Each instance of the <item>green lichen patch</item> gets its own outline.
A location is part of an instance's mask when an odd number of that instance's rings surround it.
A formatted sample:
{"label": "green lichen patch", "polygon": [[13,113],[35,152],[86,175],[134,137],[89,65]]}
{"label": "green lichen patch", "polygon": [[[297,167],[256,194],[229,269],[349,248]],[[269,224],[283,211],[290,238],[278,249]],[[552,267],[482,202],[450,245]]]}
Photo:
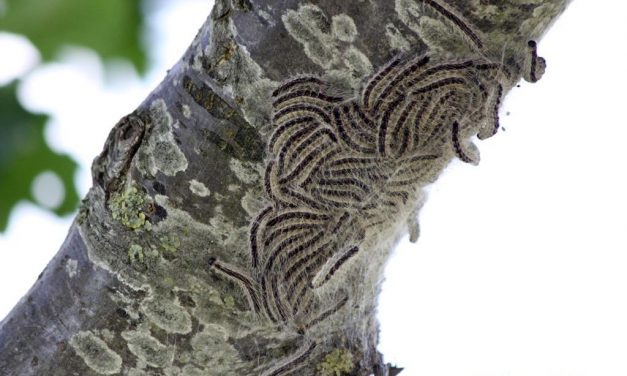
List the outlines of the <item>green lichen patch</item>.
{"label": "green lichen patch", "polygon": [[127,341],[127,345],[131,353],[135,355],[139,360],[153,367],[163,368],[171,364],[174,357],[174,348],[163,344],[149,334],[141,331],[126,331],[122,333],[122,337]]}
{"label": "green lichen patch", "polygon": [[142,310],[146,315],[155,325],[169,333],[173,333],[186,334],[191,332],[192,326],[191,317],[185,308],[172,301],[164,299],[153,299],[142,302]]}
{"label": "green lichen patch", "polygon": [[144,262],[144,255],[143,248],[137,244],[133,244],[129,247],[128,251],[129,261],[131,261],[131,263],[137,262],[142,263]]}
{"label": "green lichen patch", "polygon": [[325,356],[324,361],[317,366],[319,376],[339,376],[346,375],[353,369],[354,365],[353,356],[348,350],[340,349],[336,349]]}
{"label": "green lichen patch", "polygon": [[174,235],[164,235],[159,238],[161,248],[166,252],[170,253],[171,254],[175,254],[178,250],[181,244],[180,238],[178,236]]}
{"label": "green lichen patch", "polygon": [[146,215],[144,212],[147,206],[147,200],[145,195],[139,191],[137,187],[132,186],[122,192],[117,192],[112,195],[108,203],[113,218],[126,227],[133,230],[146,229],[150,229],[150,222],[147,221]]}
{"label": "green lichen patch", "polygon": [[95,371],[99,374],[108,375],[119,373],[122,365],[122,358],[118,354],[108,347],[105,341],[92,333],[87,331],[77,332],[71,339],[70,343],[72,347],[80,358],[81,357],[87,366]]}
{"label": "green lichen patch", "polygon": [[235,302],[233,296],[229,295],[225,295],[227,296],[224,296],[223,300],[225,307],[229,309],[233,309],[235,305]]}

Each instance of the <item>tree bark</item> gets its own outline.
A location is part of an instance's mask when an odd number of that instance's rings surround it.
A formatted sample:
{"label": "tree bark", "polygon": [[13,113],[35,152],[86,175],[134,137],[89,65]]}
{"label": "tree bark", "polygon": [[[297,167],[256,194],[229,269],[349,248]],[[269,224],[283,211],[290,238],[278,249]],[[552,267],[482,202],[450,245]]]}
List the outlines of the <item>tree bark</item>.
{"label": "tree bark", "polygon": [[[377,350],[376,301],[386,259],[398,238],[409,228],[414,239],[419,235],[414,219],[422,199],[421,188],[433,181],[453,157],[476,163],[478,156],[468,140],[473,136],[489,137],[498,130],[498,106],[502,97],[521,77],[534,82],[543,74],[543,60],[537,56],[534,43],[566,7],[568,0],[507,0],[494,5],[484,1],[438,0],[372,0],[299,2],[294,0],[216,0],[215,8],[184,55],[147,99],[114,127],[92,168],[94,182],[63,245],[29,292],[0,324],[0,369],[7,375],[340,375],[395,375],[401,370],[386,364]],[[289,106],[323,107],[321,122],[331,138],[325,145],[345,145],[335,150],[346,158],[371,156],[381,163],[373,174],[350,172],[370,193],[371,206],[354,206],[355,188],[339,187],[352,195],[342,206],[321,183],[301,193],[288,178],[273,178],[273,163],[293,164],[295,177],[308,166],[289,142],[277,141],[276,152],[268,141],[279,138],[280,114]],[[413,170],[411,189],[403,185],[402,199],[386,205],[393,195],[388,190],[406,159],[391,159],[385,154],[400,147],[422,153]],[[422,127],[433,126],[434,141],[408,141],[385,127],[403,127],[408,116]],[[293,243],[302,240],[310,256],[300,258],[297,247],[274,263],[271,256],[272,245],[282,239]],[[315,265],[303,269],[305,283],[296,287],[276,280],[300,262]],[[288,226],[308,226],[318,230],[329,243],[290,237]],[[342,127],[372,124],[377,129],[347,136]],[[411,113],[423,103],[434,117],[420,120],[421,112]],[[382,104],[369,107],[366,93],[372,91]],[[294,222],[279,222],[280,215],[299,212]],[[365,140],[359,153],[350,145],[359,135]],[[392,105],[411,103],[406,117]],[[303,291],[304,300],[290,305],[296,291]],[[289,193],[293,199],[291,207],[283,200]],[[281,151],[296,155],[291,162]],[[373,138],[373,151],[369,151],[368,137]],[[447,84],[455,89],[439,92]]]}

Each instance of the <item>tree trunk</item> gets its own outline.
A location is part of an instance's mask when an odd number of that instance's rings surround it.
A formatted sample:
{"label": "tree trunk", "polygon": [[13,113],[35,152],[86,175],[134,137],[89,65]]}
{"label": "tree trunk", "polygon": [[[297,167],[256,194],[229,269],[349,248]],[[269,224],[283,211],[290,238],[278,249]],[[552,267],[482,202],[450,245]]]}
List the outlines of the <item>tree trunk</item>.
{"label": "tree trunk", "polygon": [[419,235],[415,218],[423,197],[421,192],[454,157],[476,164],[479,157],[470,137],[487,138],[498,132],[498,107],[504,94],[522,77],[533,82],[541,77],[545,61],[537,56],[535,42],[565,8],[568,0],[510,0],[491,5],[484,1],[438,0],[319,0],[308,4],[292,0],[216,0],[215,7],[182,59],[169,71],[165,79],[134,112],[115,125],[92,168],[94,181],[64,244],[30,291],[0,325],[0,369],[7,375],[348,375],[395,375],[401,370],[387,365],[377,350],[376,303],[385,262],[397,239],[409,229],[413,240]]}

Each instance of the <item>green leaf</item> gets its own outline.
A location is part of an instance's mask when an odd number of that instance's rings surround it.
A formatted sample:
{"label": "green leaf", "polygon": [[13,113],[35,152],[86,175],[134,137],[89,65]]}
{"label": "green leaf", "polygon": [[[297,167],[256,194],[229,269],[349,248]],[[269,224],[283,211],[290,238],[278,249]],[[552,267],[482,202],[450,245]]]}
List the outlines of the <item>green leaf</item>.
{"label": "green leaf", "polygon": [[39,49],[44,60],[52,60],[63,45],[78,45],[93,49],[104,59],[115,57],[129,59],[141,73],[146,69],[146,55],[140,44],[140,35],[142,20],[142,14],[138,0],[4,0],[4,11],[0,13],[0,30],[23,34]]}
{"label": "green leaf", "polygon": [[76,170],[78,166],[70,157],[56,153],[49,148],[44,139],[44,125],[48,117],[27,112],[19,103],[16,96],[16,83],[0,88],[0,231],[4,231],[7,225],[9,213],[14,204],[20,200],[29,200],[34,202],[31,192],[31,183],[36,176],[45,171],[51,171],[57,174],[63,183],[65,190],[65,196],[61,205],[53,211],[60,215],[68,214],[75,210],[79,199],[73,179]]}

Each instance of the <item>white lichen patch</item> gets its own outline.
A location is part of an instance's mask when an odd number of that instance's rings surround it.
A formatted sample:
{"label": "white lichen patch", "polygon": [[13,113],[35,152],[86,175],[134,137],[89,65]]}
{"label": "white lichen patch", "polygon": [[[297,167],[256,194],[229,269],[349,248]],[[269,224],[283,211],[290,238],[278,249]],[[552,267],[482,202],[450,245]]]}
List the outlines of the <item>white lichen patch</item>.
{"label": "white lichen patch", "polygon": [[173,333],[186,334],[191,332],[191,318],[188,312],[181,306],[172,301],[161,299],[152,299],[150,300],[146,300],[142,303],[141,308],[149,320],[162,329],[169,333]]}
{"label": "white lichen patch", "polygon": [[192,365],[186,365],[181,371],[180,376],[204,376],[206,372]]}
{"label": "white lichen patch", "polygon": [[395,10],[397,13],[400,20],[408,27],[413,31],[419,34],[420,30],[419,18],[423,15],[423,8],[414,0],[395,0]]}
{"label": "white lichen patch", "polygon": [[106,342],[91,332],[87,331],[82,331],[75,334],[70,340],[70,344],[78,356],[81,357],[87,366],[99,374],[104,375],[112,375],[120,372],[122,364],[122,357],[107,346]]}
{"label": "white lichen patch", "polygon": [[[167,235],[171,241],[175,235],[181,243],[176,248],[190,255],[207,252],[208,247],[216,247],[220,249],[228,250],[228,254],[234,257],[241,257],[247,252],[246,241],[248,225],[236,226],[234,222],[223,214],[219,205],[214,210],[214,214],[209,220],[208,224],[196,220],[187,212],[174,205],[166,195],[155,195],[155,202],[166,210],[168,214],[167,218],[153,226],[153,231],[160,237]],[[179,287],[185,289],[190,275],[177,274],[175,283]],[[212,197],[217,198],[217,193],[212,192]]]}
{"label": "white lichen patch", "polygon": [[245,184],[251,184],[255,183],[259,181],[263,175],[264,168],[262,164],[260,163],[245,162],[240,160],[236,158],[231,158],[229,165],[230,169],[241,182]]}
{"label": "white lichen patch", "polygon": [[[445,16],[440,12],[422,2],[414,0],[395,0],[395,9],[400,20],[420,37],[424,43],[428,45],[430,50],[461,56],[467,56],[473,53],[473,48],[477,48],[477,42],[471,38],[478,38],[479,31],[475,30],[467,31],[473,27],[469,24],[464,24],[466,31],[462,30],[457,23],[462,21],[451,19],[458,16]],[[388,38],[393,37],[393,30],[386,30]],[[456,13],[451,9],[447,9],[447,12]]]}
{"label": "white lichen patch", "polygon": [[212,231],[216,237],[218,237],[223,243],[226,248],[234,247],[236,250],[238,245],[244,244],[248,231],[248,226],[236,227],[233,222],[222,213],[222,206],[218,205],[215,209],[215,214],[209,221],[212,227]]}
{"label": "white lichen patch", "polygon": [[441,21],[437,19],[426,16],[420,18],[418,25],[419,34],[425,43],[429,46],[432,51],[439,51],[445,53],[452,53],[461,56],[470,55],[472,51],[469,46],[458,33],[452,32],[450,27]]}
{"label": "white lichen patch", "polygon": [[127,341],[127,345],[131,353],[132,353],[141,361],[153,367],[163,368],[169,366],[172,362],[174,358],[174,348],[163,344],[146,332],[138,331],[126,331],[122,333],[122,337]]}
{"label": "white lichen patch", "polygon": [[293,10],[289,10],[283,15],[282,20],[287,30],[291,36],[303,45],[304,51],[311,61],[325,69],[330,69],[338,63],[338,58],[339,54],[337,42],[334,36],[322,29],[328,29],[328,19],[322,10],[313,4],[300,5],[298,11]]}
{"label": "white lichen patch", "polygon": [[545,3],[534,9],[532,18],[526,20],[522,23],[521,28],[522,33],[528,37],[528,39],[536,39],[540,37],[542,32],[547,29],[548,26],[564,8],[564,4],[560,3]]}
{"label": "white lichen patch", "polygon": [[275,23],[274,19],[271,14],[266,11],[262,9],[261,8],[258,12],[259,16],[263,18],[271,27],[274,27],[276,23]]}
{"label": "white lichen patch", "polygon": [[154,199],[157,204],[165,208],[168,214],[168,217],[157,225],[153,227],[156,232],[167,232],[170,230],[181,229],[186,228],[190,230],[196,230],[200,232],[210,230],[210,227],[194,219],[185,211],[178,208],[170,202],[169,196],[161,195],[155,195]]}
{"label": "white lichen patch", "polygon": [[256,216],[261,210],[267,206],[266,202],[263,195],[258,189],[251,188],[246,191],[241,200],[241,205],[248,215],[252,217]]}
{"label": "white lichen patch", "polygon": [[101,337],[105,340],[108,341],[113,341],[115,337],[115,333],[108,329],[102,329],[100,332]]}
{"label": "white lichen patch", "polygon": [[202,197],[206,197],[210,195],[210,190],[201,182],[195,179],[193,179],[189,181],[189,187],[191,191],[191,192],[198,196]]}
{"label": "white lichen patch", "polygon": [[184,171],[188,168],[188,163],[187,159],[175,141],[173,132],[174,122],[172,115],[168,112],[167,105],[163,99],[156,99],[152,104],[150,108],[150,112],[152,123],[152,127],[146,146],[140,149],[139,169],[150,173],[153,177],[159,172],[169,176],[173,176],[180,171]]}
{"label": "white lichen patch", "polygon": [[[155,195],[155,202],[166,209],[169,216],[154,227],[154,232],[160,233],[179,234],[185,234],[185,236],[180,238],[180,247],[204,249],[208,248],[206,242],[195,244],[186,243],[186,241],[194,241],[194,239],[207,239],[207,234],[210,234],[220,241],[220,246],[228,249],[232,248],[241,252],[246,252],[245,240],[248,230],[248,226],[237,226],[223,214],[220,204],[214,210],[214,216],[210,218],[209,224],[199,222],[192,217],[185,211],[177,208],[171,204],[167,196],[159,195]],[[213,197],[217,197],[216,193]]]}
{"label": "white lichen patch", "polygon": [[388,40],[390,47],[394,50],[401,51],[405,52],[410,50],[411,46],[410,42],[406,39],[397,27],[391,23],[387,23],[386,26],[386,36]]}
{"label": "white lichen patch", "polygon": [[373,69],[373,67],[370,61],[366,55],[357,48],[352,46],[345,51],[344,55],[344,59],[346,64],[355,77],[361,78],[371,73]]}
{"label": "white lichen patch", "polygon": [[182,113],[184,117],[189,119],[191,116],[191,110],[189,106],[185,104],[183,104],[182,107]]}
{"label": "white lichen patch", "polygon": [[147,372],[141,369],[133,368],[131,369],[129,369],[127,373],[127,376],[147,376]]}
{"label": "white lichen patch", "polygon": [[223,328],[213,324],[208,324],[203,331],[196,334],[191,341],[193,352],[192,357],[195,364],[206,367],[207,375],[221,375],[230,374],[236,364],[241,361],[235,348],[227,342],[228,336]]}
{"label": "white lichen patch", "polygon": [[358,33],[355,23],[351,17],[345,14],[340,14],[332,17],[332,32],[336,39],[345,42],[353,42],[355,39]]}
{"label": "white lichen patch", "polygon": [[67,260],[65,267],[66,272],[70,278],[72,278],[76,276],[77,272],[77,268],[78,264],[77,260],[71,258]]}
{"label": "white lichen patch", "polygon": [[266,123],[270,114],[269,94],[278,83],[267,78],[265,72],[253,58],[244,45],[236,43],[237,30],[231,19],[227,18],[226,22],[215,23],[212,30],[211,41],[205,48],[196,51],[192,67],[204,74],[206,70],[203,62],[207,58],[216,62],[211,69],[211,76],[221,83],[221,96],[230,98],[236,101],[246,120],[253,126],[259,127]]}
{"label": "white lichen patch", "polygon": [[131,308],[134,302],[133,300],[123,294],[119,291],[112,293],[108,293],[109,298],[117,305],[124,308],[124,310],[131,320],[139,320],[139,312],[135,309]]}
{"label": "white lichen patch", "polygon": [[358,35],[358,31],[352,18],[345,14],[338,14],[329,19],[325,13],[318,7],[312,4],[303,4],[296,10],[289,10],[282,16],[282,20],[289,34],[302,45],[305,55],[313,62],[326,70],[330,79],[348,87],[356,88],[362,78],[372,72],[372,66],[367,56],[352,44]]}

